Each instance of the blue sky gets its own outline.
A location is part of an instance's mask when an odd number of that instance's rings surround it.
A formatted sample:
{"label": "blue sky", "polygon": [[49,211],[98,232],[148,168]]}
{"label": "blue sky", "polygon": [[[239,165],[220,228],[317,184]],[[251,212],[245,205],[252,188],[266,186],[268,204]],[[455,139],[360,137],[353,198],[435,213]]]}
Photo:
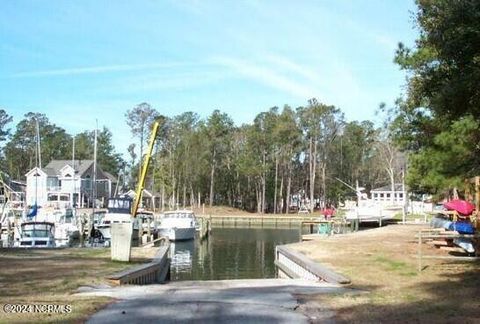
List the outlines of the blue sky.
{"label": "blue sky", "polygon": [[390,104],[402,93],[406,75],[391,62],[399,40],[411,46],[418,35],[412,24],[413,1],[402,0],[258,1],[253,0],[181,1],[108,1],[104,0],[60,1],[0,1],[0,106],[18,121],[29,111],[45,113],[52,121],[72,134],[94,128],[95,121],[112,129],[116,148],[123,153],[132,141],[124,115],[127,110],[142,102],[148,102],[164,115],[173,116],[186,111],[194,111],[206,118],[215,108],[228,113],[237,124],[251,122],[258,113],[274,106],[288,105],[295,107],[306,104],[308,99],[314,97],[323,103],[335,105],[345,112],[347,120],[374,119],[379,102]]}

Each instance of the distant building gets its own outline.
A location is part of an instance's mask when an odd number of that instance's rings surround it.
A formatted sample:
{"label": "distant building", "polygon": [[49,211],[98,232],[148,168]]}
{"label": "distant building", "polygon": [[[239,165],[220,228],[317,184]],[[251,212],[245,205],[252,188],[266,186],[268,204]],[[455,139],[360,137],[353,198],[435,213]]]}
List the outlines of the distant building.
{"label": "distant building", "polygon": [[20,208],[20,210],[23,206],[25,199],[26,183],[20,181],[14,180],[10,180],[8,177],[4,178],[0,177],[0,205],[5,203],[9,201],[11,207],[16,209]]}
{"label": "distant building", "polygon": [[[154,211],[157,209],[161,208],[160,203],[160,196],[161,195],[157,194],[156,195],[145,189],[143,189],[142,194],[142,200],[139,207]],[[129,197],[133,200],[135,199],[136,193],[134,190],[130,190],[123,195],[125,195]]]}
{"label": "distant building", "polygon": [[387,185],[382,187],[371,190],[371,199],[376,202],[387,203],[403,204],[405,201],[406,194],[403,189],[403,185],[398,183],[394,185],[394,191],[392,191],[391,185]]}
{"label": "distant building", "polygon": [[[93,206],[94,189],[93,182],[93,160],[76,160],[73,167],[71,160],[53,160],[46,166],[42,168],[35,167],[26,174],[27,181],[26,186],[26,204],[30,206],[36,203],[40,206],[51,207],[77,207],[84,208]],[[113,186],[116,185],[114,177],[101,169],[97,163],[96,174],[96,190],[97,206],[99,201],[101,205],[107,198],[111,196]]]}

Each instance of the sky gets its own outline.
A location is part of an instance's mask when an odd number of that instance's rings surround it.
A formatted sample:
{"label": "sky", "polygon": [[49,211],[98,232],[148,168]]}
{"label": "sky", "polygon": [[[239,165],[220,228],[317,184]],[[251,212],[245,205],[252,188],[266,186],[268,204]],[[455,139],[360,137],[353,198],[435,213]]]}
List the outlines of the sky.
{"label": "sky", "polygon": [[0,1],[0,107],[15,118],[11,128],[29,111],[45,113],[50,120],[71,134],[94,129],[97,119],[99,127],[106,126],[112,131],[115,146],[122,154],[133,140],[125,120],[125,112],[141,102],[148,102],[162,114],[170,117],[192,110],[205,119],[215,108],[229,114],[237,125],[252,122],[257,114],[274,106],[282,107],[287,104],[294,108],[307,104],[309,98],[340,107],[348,121],[375,119],[375,111],[381,102],[391,105],[404,89],[405,75],[392,61],[399,40],[411,47],[418,34],[414,27],[412,17],[415,7],[413,0],[298,0],[218,0],[214,1],[186,0],[125,1],[117,0],[60,0],[28,1]]}

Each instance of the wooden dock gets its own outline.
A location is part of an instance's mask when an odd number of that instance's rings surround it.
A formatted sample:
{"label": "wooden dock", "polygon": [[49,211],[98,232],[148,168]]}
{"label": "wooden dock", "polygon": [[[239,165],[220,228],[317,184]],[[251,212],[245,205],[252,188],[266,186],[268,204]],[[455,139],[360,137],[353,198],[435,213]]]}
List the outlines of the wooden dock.
{"label": "wooden dock", "polygon": [[285,227],[300,226],[306,222],[319,222],[324,216],[299,214],[291,215],[277,214],[279,215],[256,215],[197,215],[197,218],[202,218],[209,219],[212,227]]}

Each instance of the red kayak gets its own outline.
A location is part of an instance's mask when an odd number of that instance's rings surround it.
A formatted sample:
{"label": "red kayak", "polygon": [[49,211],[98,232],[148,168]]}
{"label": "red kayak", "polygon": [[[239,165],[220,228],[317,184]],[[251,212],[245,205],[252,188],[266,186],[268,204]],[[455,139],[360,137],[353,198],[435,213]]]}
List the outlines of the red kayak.
{"label": "red kayak", "polygon": [[474,205],[467,201],[463,200],[455,199],[457,200],[452,200],[448,202],[444,203],[444,207],[448,210],[454,210],[461,214],[465,216],[470,216],[475,208],[475,206]]}

